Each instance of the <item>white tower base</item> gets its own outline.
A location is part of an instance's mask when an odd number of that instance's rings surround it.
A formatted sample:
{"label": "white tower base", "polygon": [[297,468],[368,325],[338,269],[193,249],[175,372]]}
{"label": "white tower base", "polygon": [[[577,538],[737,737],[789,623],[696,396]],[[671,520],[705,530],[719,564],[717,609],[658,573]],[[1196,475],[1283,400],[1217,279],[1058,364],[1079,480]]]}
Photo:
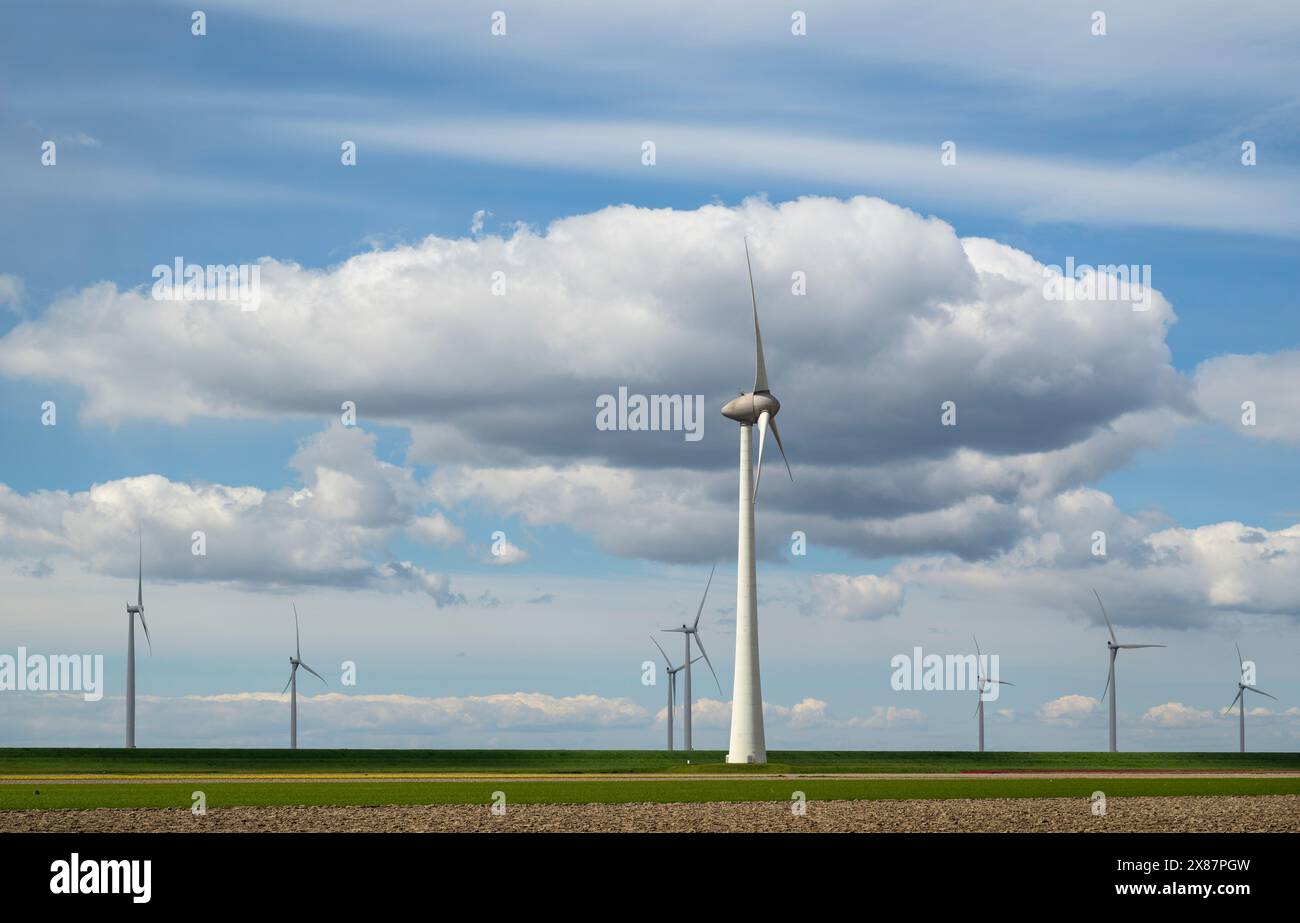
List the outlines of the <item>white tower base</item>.
{"label": "white tower base", "polygon": [[753,494],[753,464],[752,425],[743,423],[740,427],[738,569],[737,578],[736,641],[732,721],[727,762],[765,764],[767,760],[762,709],[756,595],[755,537]]}
{"label": "white tower base", "polygon": [[128,610],[128,639],[126,688],[126,748],[135,748],[135,669],[134,626],[135,614]]}

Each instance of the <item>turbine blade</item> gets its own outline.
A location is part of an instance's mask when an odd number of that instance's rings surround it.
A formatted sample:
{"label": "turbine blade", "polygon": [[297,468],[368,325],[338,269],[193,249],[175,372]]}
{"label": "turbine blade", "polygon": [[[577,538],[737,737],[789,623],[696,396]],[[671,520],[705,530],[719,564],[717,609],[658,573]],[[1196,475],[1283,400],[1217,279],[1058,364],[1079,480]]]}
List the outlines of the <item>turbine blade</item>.
{"label": "turbine blade", "polygon": [[1098,593],[1094,587],[1094,593],[1100,606],[1104,616],[1112,642],[1118,644],[1117,638],[1106,611]]}
{"label": "turbine blade", "polygon": [[700,649],[701,654],[702,654],[714,677],[720,694],[722,693],[720,682],[706,652],[698,633],[695,633],[695,640]]}
{"label": "turbine blade", "polygon": [[1159,644],[1124,644],[1115,646],[1121,649],[1130,649],[1153,648],[1163,648],[1167,645]]}
{"label": "turbine blade", "polygon": [[707,594],[711,585],[711,581],[716,569],[716,562],[715,562],[707,582],[706,587],[693,624],[693,629],[698,629],[698,625],[702,614],[703,607],[707,598]]}
{"label": "turbine blade", "polygon": [[747,267],[751,288],[756,348],[756,376],[753,392],[764,392],[769,390],[766,372],[757,312],[756,295],[752,274],[752,268],[746,237],[745,242],[745,248]]}
{"label": "turbine blade", "polygon": [[782,440],[774,418],[770,419],[770,428],[775,439],[784,462],[786,466],[789,477],[793,482],[793,477],[788,460],[784,451]]}
{"label": "turbine blade", "polygon": [[673,667],[670,659],[664,650],[655,639],[651,636],[652,641],[662,654],[667,665],[668,670],[672,672]]}
{"label": "turbine blade", "polygon": [[138,580],[137,605],[142,608],[142,531],[138,536],[139,551],[138,560]]}
{"label": "turbine blade", "polygon": [[138,613],[146,638],[148,648],[150,655],[152,654],[151,640],[144,614],[143,607],[141,607]]}
{"label": "turbine blade", "polygon": [[299,662],[301,666],[310,673],[328,685],[328,682],[309,666],[307,664]]}
{"label": "turbine blade", "polygon": [[1256,693],[1266,696],[1275,700],[1278,700],[1277,697],[1253,686],[1246,686],[1244,688]]}
{"label": "turbine blade", "polygon": [[1108,671],[1108,677],[1105,689],[1104,688],[1103,695],[1100,697],[1099,702],[1104,701],[1109,690],[1111,683],[1111,676],[1113,671]]}
{"label": "turbine blade", "polygon": [[1239,689],[1237,694],[1229,705],[1223,710],[1226,715],[1237,703],[1242,698],[1244,691],[1244,687]]}
{"label": "turbine blade", "polygon": [[757,467],[751,499],[751,503],[756,502],[757,492],[761,477],[762,460],[763,456],[767,430],[771,421],[770,412],[764,411],[758,417],[759,442],[757,456]]}
{"label": "turbine blade", "polygon": [[295,666],[291,668],[290,677],[281,693],[282,695],[288,691],[289,687],[293,680],[294,673],[297,667]]}
{"label": "turbine blade", "polygon": [[1241,654],[1239,646],[1235,641],[1234,646],[1236,650],[1239,662],[1239,669],[1241,673],[1244,673],[1244,661]]}
{"label": "turbine blade", "polygon": [[295,617],[295,641],[296,657],[301,660],[300,646],[299,623],[298,614],[296,610],[296,603],[291,603]]}
{"label": "turbine blade", "polygon": [[1015,684],[1008,681],[998,680],[989,680],[989,682],[1005,685],[1013,686]]}
{"label": "turbine blade", "polygon": [[983,692],[978,690],[977,695],[977,700],[975,708],[972,713],[972,717],[974,717],[978,714],[980,706],[982,702],[982,698]]}
{"label": "turbine blade", "polygon": [[981,652],[978,643],[977,639],[973,634],[972,636],[977,653],[977,666],[980,656],[981,658]]}

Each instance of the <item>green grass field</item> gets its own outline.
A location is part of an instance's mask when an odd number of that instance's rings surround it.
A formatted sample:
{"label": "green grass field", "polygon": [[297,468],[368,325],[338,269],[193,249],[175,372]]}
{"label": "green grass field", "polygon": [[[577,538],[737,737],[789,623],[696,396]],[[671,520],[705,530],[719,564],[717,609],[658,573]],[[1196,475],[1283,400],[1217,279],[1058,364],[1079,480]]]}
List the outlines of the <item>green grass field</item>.
{"label": "green grass field", "polygon": [[[1030,753],[775,751],[766,766],[727,766],[722,752],[694,751],[688,765],[685,754],[651,751],[436,750],[242,750],[0,749],[0,776],[101,777],[106,781],[43,783],[37,780],[0,784],[0,810],[117,807],[189,807],[193,792],[204,791],[208,806],[488,804],[494,791],[503,791],[511,803],[581,803],[787,801],[796,788],[812,799],[908,799],[1065,797],[1085,798],[1100,788],[1111,797],[1136,796],[1300,794],[1300,778],[1132,778],[1105,774],[1128,771],[1300,771],[1300,754],[1170,753]],[[308,776],[344,774],[453,774],[503,776],[495,779],[364,779],[231,782],[229,775]],[[753,778],[753,774],[912,773],[968,773],[970,778],[792,779]],[[1006,771],[1084,771],[1098,774],[1083,779],[985,778],[978,773]],[[638,778],[647,775],[702,774],[730,777],[681,780]],[[156,777],[148,783],[110,780],[125,776]],[[512,775],[560,776],[552,779],[511,779]]]}
{"label": "green grass field", "polygon": [[1142,796],[1245,795],[1300,794],[1300,779],[1036,779],[1014,780],[820,779],[776,780],[739,778],[714,780],[519,780],[469,781],[383,780],[261,783],[210,781],[200,782],[15,784],[0,785],[0,810],[83,808],[190,808],[194,791],[203,791],[209,808],[240,806],[490,804],[494,791],[503,791],[509,803],[692,803],[714,801],[788,801],[797,789],[813,800],[1087,797],[1100,788],[1109,797]]}
{"label": "green grass field", "polygon": [[689,765],[683,752],[646,751],[467,750],[313,750],[5,748],[0,750],[0,776],[77,774],[132,775],[168,774],[405,773],[635,774],[640,773],[866,773],[967,772],[1021,770],[1048,771],[1175,770],[1300,770],[1300,753],[1167,753],[1027,752],[825,751],[772,751],[765,766],[727,765],[722,751],[692,751]]}

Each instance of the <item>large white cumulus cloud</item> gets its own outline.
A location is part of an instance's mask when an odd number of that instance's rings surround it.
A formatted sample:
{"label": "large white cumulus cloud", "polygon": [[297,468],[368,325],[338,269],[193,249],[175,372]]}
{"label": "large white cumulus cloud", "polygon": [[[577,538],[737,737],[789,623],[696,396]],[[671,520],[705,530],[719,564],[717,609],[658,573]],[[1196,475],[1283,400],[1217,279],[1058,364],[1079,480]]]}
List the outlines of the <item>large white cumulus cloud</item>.
{"label": "large white cumulus cloud", "polygon": [[[324,271],[264,260],[260,310],[245,313],[232,304],[153,301],[145,287],[123,291],[107,283],[61,298],[41,317],[19,325],[0,342],[0,372],[73,383],[87,392],[83,414],[92,419],[335,412],[341,399],[356,400],[361,417],[452,429],[479,452],[520,450],[555,458],[599,457],[646,465],[699,459],[678,439],[613,440],[593,427],[594,397],[622,383],[648,390],[705,391],[712,418],[733,389],[753,382],[742,237],[750,236],[774,386],[793,406],[802,440],[814,441],[819,460],[841,464],[948,452],[960,444],[999,454],[1062,448],[1127,413],[1165,405],[1178,395],[1163,336],[1173,310],[1160,296],[1148,312],[1132,312],[1126,304],[1044,300],[1042,266],[1025,254],[988,240],[960,240],[950,226],[876,199],[809,198],[775,205],[760,200],[688,211],[616,207],[557,221],[541,234],[522,229],[509,238],[426,239],[418,244],[359,255]],[[960,430],[937,427],[939,400],[963,402]],[[808,295],[790,293],[794,272],[807,274]],[[494,272],[504,272],[505,294],[493,294]],[[132,374],[122,375],[121,355],[133,356]],[[718,450],[708,456],[717,465],[732,455]]]}
{"label": "large white cumulus cloud", "polygon": [[[777,204],[760,199],[688,210],[611,207],[503,237],[438,238],[363,254],[324,270],[265,260],[260,307],[153,301],[146,290],[102,285],[67,295],[0,338],[0,373],[79,386],[87,419],[322,415],[355,400],[361,421],[401,424],[413,433],[408,465],[434,464],[431,477],[377,461],[364,439],[330,431],[302,448],[294,462],[301,483],[274,490],[129,479],[75,493],[1,494],[0,542],[93,551],[97,530],[117,536],[145,511],[176,532],[176,575],[215,565],[180,556],[195,520],[249,532],[246,554],[205,576],[262,583],[306,573],[313,581],[411,586],[457,602],[444,577],[385,557],[397,534],[443,548],[464,540],[453,519],[476,512],[577,529],[614,554],[686,562],[728,554],[734,543],[735,429],[716,409],[754,379],[743,238],[750,240],[771,384],[783,402],[782,429],[798,480],[774,479],[763,497],[759,547],[770,558],[799,530],[813,543],[868,557],[945,554],[939,562],[906,562],[884,578],[822,575],[811,605],[853,619],[897,612],[908,580],[927,580],[972,592],[1019,586],[1031,595],[1059,600],[1059,573],[1086,591],[1103,566],[1137,622],[1204,621],[1212,611],[1295,613],[1300,608],[1287,588],[1296,555],[1287,529],[1252,542],[1238,523],[1182,531],[1155,516],[1129,516],[1089,485],[1204,410],[1221,377],[1203,368],[1198,393],[1171,366],[1165,335],[1174,311],[1157,291],[1147,312],[1121,302],[1051,300],[1041,261],[996,241],[959,237],[950,225],[873,198],[808,198]],[[705,439],[692,443],[679,432],[606,432],[595,428],[596,398],[624,386],[637,393],[705,394]],[[1110,537],[1107,558],[1093,555],[1090,536],[1100,528]],[[956,404],[956,426],[941,425],[941,405]],[[125,376],[114,357],[129,353],[139,359]],[[277,552],[256,536],[273,533],[285,541]],[[1274,361],[1250,360],[1275,382]]]}

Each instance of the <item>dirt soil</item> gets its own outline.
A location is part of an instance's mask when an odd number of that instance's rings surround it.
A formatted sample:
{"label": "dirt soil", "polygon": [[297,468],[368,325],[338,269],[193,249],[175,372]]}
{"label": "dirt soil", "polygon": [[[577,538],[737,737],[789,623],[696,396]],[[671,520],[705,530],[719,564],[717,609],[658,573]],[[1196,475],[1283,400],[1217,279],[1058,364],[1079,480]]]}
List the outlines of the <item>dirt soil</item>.
{"label": "dirt soil", "polygon": [[1075,798],[808,802],[805,816],[794,816],[789,802],[657,804],[508,805],[504,816],[493,815],[488,806],[258,807],[213,808],[198,818],[187,809],[123,809],[0,811],[0,832],[735,832],[1300,832],[1300,795],[1277,796],[1138,797],[1109,799],[1105,816],[1094,815],[1090,802]]}

